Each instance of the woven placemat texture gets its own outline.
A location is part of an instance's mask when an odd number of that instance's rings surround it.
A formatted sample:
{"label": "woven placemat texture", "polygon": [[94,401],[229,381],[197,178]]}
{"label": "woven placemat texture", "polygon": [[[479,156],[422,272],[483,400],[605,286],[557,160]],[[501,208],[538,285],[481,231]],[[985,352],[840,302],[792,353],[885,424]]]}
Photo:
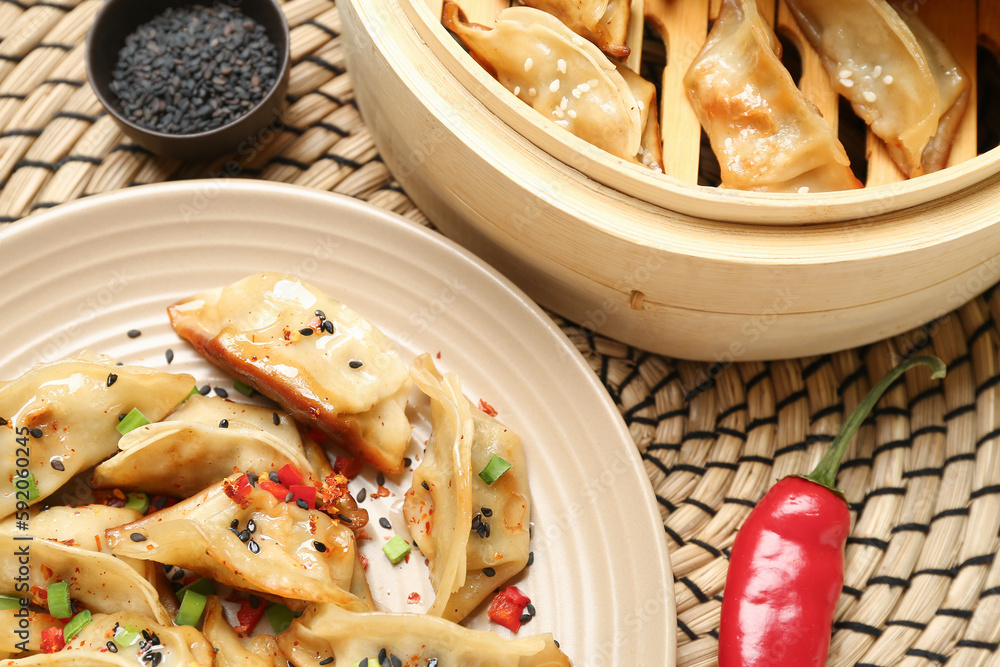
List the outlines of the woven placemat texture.
{"label": "woven placemat texture", "polygon": [[[661,511],[673,561],[678,617],[679,666],[716,665],[717,630],[729,549],[742,520],[777,478],[811,470],[843,419],[875,381],[900,358],[917,350],[929,350],[947,361],[951,370],[944,382],[932,382],[920,371],[911,372],[886,395],[855,441],[838,480],[852,508],[853,526],[847,550],[847,572],[832,645],[831,665],[1000,665],[1000,560],[996,559],[1000,519],[1000,364],[996,323],[1000,310],[1000,291],[992,291],[920,330],[869,347],[821,357],[766,363],[710,364],[676,361],[631,348],[555,318],[588,360],[620,408],[643,459]],[[288,107],[281,124],[247,141],[237,155],[205,163],[184,163],[153,156],[128,141],[101,108],[85,79],[83,50],[85,35],[102,0],[0,1],[0,221],[11,223],[36,212],[80,197],[146,183],[193,178],[263,178],[351,195],[428,224],[384,166],[354,103],[351,81],[345,70],[337,6],[330,0],[292,0],[284,5],[292,31],[292,69]]]}

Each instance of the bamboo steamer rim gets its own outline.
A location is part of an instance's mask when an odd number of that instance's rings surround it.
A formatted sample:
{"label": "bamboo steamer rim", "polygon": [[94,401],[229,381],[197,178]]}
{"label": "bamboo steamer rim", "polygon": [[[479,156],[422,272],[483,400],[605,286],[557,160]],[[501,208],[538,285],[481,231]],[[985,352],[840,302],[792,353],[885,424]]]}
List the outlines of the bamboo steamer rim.
{"label": "bamboo steamer rim", "polygon": [[750,192],[700,186],[649,170],[602,151],[550,122],[521,101],[480,67],[451,36],[422,0],[400,0],[403,12],[431,52],[467,91],[490,111],[541,150],[553,156],[566,167],[582,172],[596,181],[631,198],[693,217],[752,225],[799,226],[866,219],[934,202],[981,183],[1000,173],[1000,147],[940,171],[900,182],[847,191],[805,194]]}

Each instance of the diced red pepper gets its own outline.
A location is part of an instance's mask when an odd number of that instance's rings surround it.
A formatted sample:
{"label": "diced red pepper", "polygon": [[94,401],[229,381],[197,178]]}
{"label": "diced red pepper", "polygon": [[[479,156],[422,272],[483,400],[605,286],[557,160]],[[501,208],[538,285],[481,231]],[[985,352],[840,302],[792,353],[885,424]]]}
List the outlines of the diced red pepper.
{"label": "diced red pepper", "polygon": [[341,474],[348,479],[354,479],[359,473],[363,465],[363,460],[348,457],[338,456],[333,467],[335,473]]}
{"label": "diced red pepper", "polygon": [[44,654],[53,653],[61,650],[66,646],[63,627],[59,626],[45,628],[42,632],[41,650]]}
{"label": "diced red pepper", "polygon": [[294,485],[302,485],[304,478],[301,472],[296,468],[290,464],[286,464],[282,468],[278,470],[277,474],[282,484],[290,488]]}
{"label": "diced red pepper", "polygon": [[293,495],[293,503],[301,499],[305,501],[306,505],[310,508],[314,508],[317,494],[317,490],[314,486],[308,485],[290,485],[289,490]]}
{"label": "diced red pepper", "polygon": [[488,615],[491,620],[507,628],[516,633],[521,625],[521,617],[527,604],[531,600],[515,587],[511,586],[496,595],[488,611]]}
{"label": "diced red pepper", "polygon": [[235,630],[245,637],[252,632],[264,613],[267,604],[264,600],[259,600],[256,608],[253,607],[248,599],[243,599],[237,614],[237,618],[239,625],[235,627]]}
{"label": "diced red pepper", "polygon": [[283,485],[265,478],[258,479],[258,484],[261,489],[270,493],[280,501],[284,502],[289,492],[289,489]]}

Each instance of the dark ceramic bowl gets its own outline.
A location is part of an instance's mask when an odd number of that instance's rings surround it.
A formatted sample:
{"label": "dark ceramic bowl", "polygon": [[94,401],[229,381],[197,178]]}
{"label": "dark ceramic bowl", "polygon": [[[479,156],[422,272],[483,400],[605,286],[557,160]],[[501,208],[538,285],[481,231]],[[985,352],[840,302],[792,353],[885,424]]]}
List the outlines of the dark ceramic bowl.
{"label": "dark ceramic bowl", "polygon": [[176,134],[159,131],[139,125],[123,114],[121,101],[110,86],[120,50],[124,47],[126,37],[169,7],[181,7],[196,4],[211,5],[213,0],[107,0],[97,15],[87,37],[85,70],[99,100],[128,136],[141,146],[157,154],[182,159],[202,159],[238,151],[242,145],[254,146],[260,134],[278,123],[288,85],[289,67],[289,28],[279,4],[274,0],[225,0],[224,4],[238,9],[264,27],[269,39],[277,49],[278,71],[276,80],[260,102],[230,122],[210,130],[187,134]]}

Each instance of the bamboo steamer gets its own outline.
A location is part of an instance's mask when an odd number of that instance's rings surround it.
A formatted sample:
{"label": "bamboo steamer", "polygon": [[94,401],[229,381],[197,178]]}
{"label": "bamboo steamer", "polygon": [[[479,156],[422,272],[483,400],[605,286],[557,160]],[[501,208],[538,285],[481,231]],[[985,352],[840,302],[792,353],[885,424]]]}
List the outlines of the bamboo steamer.
{"label": "bamboo steamer", "polygon": [[[912,329],[950,312],[1000,279],[1000,148],[977,156],[974,104],[968,113],[947,170],[902,182],[878,142],[869,140],[868,188],[843,193],[790,195],[739,192],[696,186],[698,125],[680,88],[680,79],[704,39],[713,0],[644,0],[668,9],[668,56],[675,65],[664,70],[664,116],[666,177],[606,154],[548,122],[514,97],[473,61],[438,22],[439,1],[391,0],[341,0],[348,60],[360,108],[386,163],[415,202],[440,229],[493,264],[542,305],[582,325],[645,350],[683,358],[726,362],[801,357],[864,345]],[[975,43],[1000,44],[1000,9],[992,2],[925,0],[919,9],[970,73],[975,73]],[[818,57],[799,41],[803,64],[802,89],[834,123],[837,99],[825,84]],[[769,6],[781,30],[795,38],[794,25],[783,6]]]}

